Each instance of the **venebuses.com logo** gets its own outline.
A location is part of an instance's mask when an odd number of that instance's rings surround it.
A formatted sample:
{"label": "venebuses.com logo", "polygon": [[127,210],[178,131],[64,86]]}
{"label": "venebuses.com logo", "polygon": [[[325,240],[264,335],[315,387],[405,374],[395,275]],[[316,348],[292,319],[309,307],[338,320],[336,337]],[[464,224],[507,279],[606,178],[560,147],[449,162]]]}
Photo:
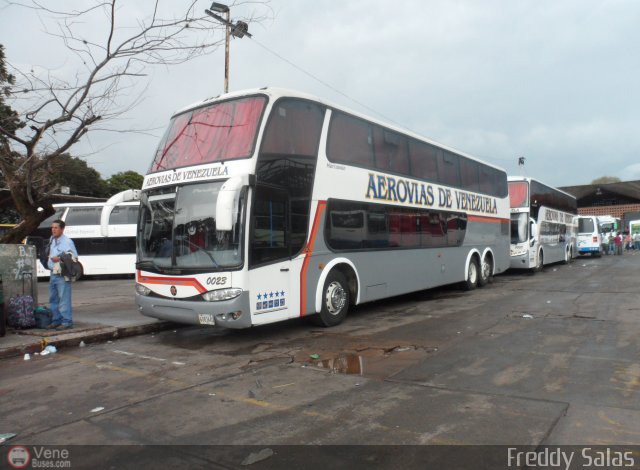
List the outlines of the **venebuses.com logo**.
{"label": "venebuses.com logo", "polygon": [[26,468],[30,462],[31,458],[29,451],[26,447],[22,446],[12,446],[9,450],[7,456],[8,463],[11,467],[19,469]]}
{"label": "venebuses.com logo", "polygon": [[26,446],[17,445],[12,447],[8,450],[7,459],[9,466],[16,469],[33,468],[71,468],[70,453],[68,449],[52,449],[40,446],[33,446],[30,451]]}

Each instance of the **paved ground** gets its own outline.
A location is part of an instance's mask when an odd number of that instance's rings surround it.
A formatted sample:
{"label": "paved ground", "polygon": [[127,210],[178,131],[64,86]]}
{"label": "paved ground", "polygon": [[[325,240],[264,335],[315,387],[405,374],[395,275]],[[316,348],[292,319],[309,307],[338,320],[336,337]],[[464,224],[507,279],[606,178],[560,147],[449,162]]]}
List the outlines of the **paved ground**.
{"label": "paved ground", "polygon": [[[496,278],[495,284],[469,293],[450,288],[427,291],[360,306],[338,327],[322,330],[300,320],[240,331],[187,327],[95,344],[84,348],[66,347],[54,356],[4,359],[0,362],[1,432],[16,432],[15,443],[56,445],[83,444],[182,444],[253,445],[257,451],[276,449],[275,455],[267,455],[260,468],[277,468],[289,458],[296,465],[313,455],[278,446],[304,444],[341,445],[387,444],[362,456],[385,468],[400,468],[398,445],[448,444],[545,445],[636,445],[640,443],[640,254],[632,253],[621,257],[581,258],[568,266],[552,266],[536,276],[514,272]],[[245,448],[217,448],[216,456],[181,446],[178,461],[192,465],[235,467],[250,454]],[[323,465],[349,462],[345,448],[325,447],[318,459]],[[117,450],[104,449],[84,457],[116,458]]]}

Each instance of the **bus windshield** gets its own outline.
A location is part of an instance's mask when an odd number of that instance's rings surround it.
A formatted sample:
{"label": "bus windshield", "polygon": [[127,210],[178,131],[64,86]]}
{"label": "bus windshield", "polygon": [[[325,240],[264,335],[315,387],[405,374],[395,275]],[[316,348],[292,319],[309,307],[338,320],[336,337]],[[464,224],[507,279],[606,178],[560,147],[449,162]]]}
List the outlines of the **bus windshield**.
{"label": "bus windshield", "polygon": [[232,231],[216,231],[216,203],[223,181],[217,181],[178,187],[165,188],[147,193],[142,195],[141,213],[138,242],[138,265],[144,264],[144,269],[176,268],[202,272],[227,270],[242,265],[242,227],[241,220],[244,204],[244,197],[240,196],[234,207],[234,222]]}
{"label": "bus windshield", "polygon": [[189,111],[175,116],[160,143],[151,166],[149,173],[193,165],[244,158],[248,158],[252,154],[260,121],[266,102],[266,96],[254,96],[219,103]]}

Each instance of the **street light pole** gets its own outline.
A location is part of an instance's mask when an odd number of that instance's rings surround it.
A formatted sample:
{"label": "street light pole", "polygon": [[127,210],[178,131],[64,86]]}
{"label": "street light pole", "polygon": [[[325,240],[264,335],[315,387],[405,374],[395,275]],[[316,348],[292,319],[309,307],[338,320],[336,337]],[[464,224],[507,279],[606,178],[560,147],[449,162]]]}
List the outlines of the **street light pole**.
{"label": "street light pole", "polygon": [[225,35],[225,72],[224,89],[224,93],[228,93],[229,81],[229,69],[230,37],[230,11],[227,6],[226,16]]}
{"label": "street light pole", "polygon": [[[245,36],[245,35],[251,37],[251,35],[248,31],[248,26],[246,22],[239,21],[233,24],[230,19],[230,10],[228,6],[217,2],[213,2],[210,8],[205,10],[205,13],[221,22],[221,23],[225,25],[225,70],[224,93],[228,93],[229,77],[229,68],[230,36],[241,38]],[[220,16],[215,13],[226,13],[226,19]]]}

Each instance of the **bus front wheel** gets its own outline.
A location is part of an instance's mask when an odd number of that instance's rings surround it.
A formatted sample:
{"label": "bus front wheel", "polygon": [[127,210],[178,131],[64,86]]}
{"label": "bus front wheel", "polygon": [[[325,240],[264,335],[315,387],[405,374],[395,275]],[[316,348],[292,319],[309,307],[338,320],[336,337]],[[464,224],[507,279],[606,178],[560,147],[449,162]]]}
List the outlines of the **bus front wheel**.
{"label": "bus front wheel", "polygon": [[479,273],[479,269],[478,262],[475,256],[469,260],[469,264],[467,270],[467,277],[465,283],[464,281],[464,286],[465,290],[471,290],[475,289],[478,284]]}
{"label": "bus front wheel", "polygon": [[536,264],[534,268],[533,269],[534,272],[538,272],[542,271],[544,263],[543,255],[543,251],[541,250],[540,250],[536,259]]}
{"label": "bus front wheel", "polygon": [[311,317],[314,322],[320,326],[329,327],[335,326],[341,323],[347,315],[350,300],[349,295],[349,288],[345,276],[339,271],[334,270],[330,272],[325,281],[322,293],[322,303],[321,311],[317,314]]}

